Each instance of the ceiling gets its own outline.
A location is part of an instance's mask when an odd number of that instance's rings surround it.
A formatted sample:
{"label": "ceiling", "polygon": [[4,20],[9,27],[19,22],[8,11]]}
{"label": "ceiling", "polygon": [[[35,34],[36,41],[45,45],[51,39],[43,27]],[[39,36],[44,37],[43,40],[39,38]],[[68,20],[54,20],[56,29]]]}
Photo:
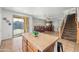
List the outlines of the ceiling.
{"label": "ceiling", "polygon": [[60,14],[63,15],[63,12],[66,10],[72,8],[70,7],[2,7],[5,9],[9,10],[23,13],[36,16],[36,17],[40,17],[43,18],[41,17],[54,16],[60,16]]}

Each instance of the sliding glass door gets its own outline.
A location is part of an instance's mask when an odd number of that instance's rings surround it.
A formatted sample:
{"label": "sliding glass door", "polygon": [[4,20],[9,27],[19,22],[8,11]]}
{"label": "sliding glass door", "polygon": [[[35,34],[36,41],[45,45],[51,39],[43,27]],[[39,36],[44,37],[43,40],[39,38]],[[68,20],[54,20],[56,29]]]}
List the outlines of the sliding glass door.
{"label": "sliding glass door", "polygon": [[24,34],[24,19],[22,18],[13,18],[13,36],[18,36],[22,34],[23,32]]}

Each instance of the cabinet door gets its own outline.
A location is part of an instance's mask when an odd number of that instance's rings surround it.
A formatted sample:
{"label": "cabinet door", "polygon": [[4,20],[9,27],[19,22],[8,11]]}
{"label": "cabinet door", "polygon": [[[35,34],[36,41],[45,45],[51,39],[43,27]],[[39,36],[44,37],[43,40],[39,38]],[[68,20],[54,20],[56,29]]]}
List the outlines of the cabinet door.
{"label": "cabinet door", "polygon": [[[29,52],[38,52],[38,49],[29,42],[28,43],[28,47],[29,45],[28,50]],[[32,50],[33,51],[31,51],[31,50]]]}
{"label": "cabinet door", "polygon": [[28,52],[33,52],[32,47],[31,49],[28,45]]}
{"label": "cabinet door", "polygon": [[54,47],[55,43],[53,44],[44,50],[44,52],[53,52],[54,51]]}

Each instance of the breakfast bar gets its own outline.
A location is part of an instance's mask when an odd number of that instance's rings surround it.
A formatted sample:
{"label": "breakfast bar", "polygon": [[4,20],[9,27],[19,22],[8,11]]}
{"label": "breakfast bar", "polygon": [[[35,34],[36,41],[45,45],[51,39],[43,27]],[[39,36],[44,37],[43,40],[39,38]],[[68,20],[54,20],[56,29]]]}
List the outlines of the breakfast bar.
{"label": "breakfast bar", "polygon": [[53,52],[54,50],[54,46],[56,42],[58,39],[58,37],[51,35],[50,35],[43,33],[39,33],[37,37],[33,36],[32,33],[25,33],[21,36],[23,36],[22,43],[22,48],[23,52]]}

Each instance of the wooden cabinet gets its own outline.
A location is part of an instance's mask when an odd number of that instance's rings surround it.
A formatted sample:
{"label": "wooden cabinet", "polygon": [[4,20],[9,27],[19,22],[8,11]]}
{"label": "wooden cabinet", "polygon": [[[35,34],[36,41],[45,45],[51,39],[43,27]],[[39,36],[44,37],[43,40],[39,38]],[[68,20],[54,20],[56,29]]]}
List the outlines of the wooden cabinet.
{"label": "wooden cabinet", "polygon": [[[33,46],[30,42],[24,40],[24,39],[22,40],[23,46],[22,44],[23,47],[22,48],[23,52],[42,52],[40,50]],[[54,44],[52,44],[52,45],[46,48],[43,52],[53,52],[54,51],[53,47],[54,49]]]}
{"label": "wooden cabinet", "polygon": [[54,52],[54,45],[56,44],[53,44],[51,45],[42,52]]}
{"label": "wooden cabinet", "polygon": [[47,31],[50,32],[54,32],[54,26],[52,25],[48,26],[34,26],[34,31],[43,32]]}
{"label": "wooden cabinet", "polygon": [[23,36],[22,43],[22,48],[23,52],[38,52],[38,48],[37,50],[31,43],[26,40],[25,39]]}
{"label": "wooden cabinet", "polygon": [[31,49],[29,45],[28,47],[28,52],[33,52],[32,47]]}
{"label": "wooden cabinet", "polygon": [[28,48],[29,46],[28,50],[30,50],[31,48],[32,52],[38,52],[38,49],[29,42],[28,43]]}

